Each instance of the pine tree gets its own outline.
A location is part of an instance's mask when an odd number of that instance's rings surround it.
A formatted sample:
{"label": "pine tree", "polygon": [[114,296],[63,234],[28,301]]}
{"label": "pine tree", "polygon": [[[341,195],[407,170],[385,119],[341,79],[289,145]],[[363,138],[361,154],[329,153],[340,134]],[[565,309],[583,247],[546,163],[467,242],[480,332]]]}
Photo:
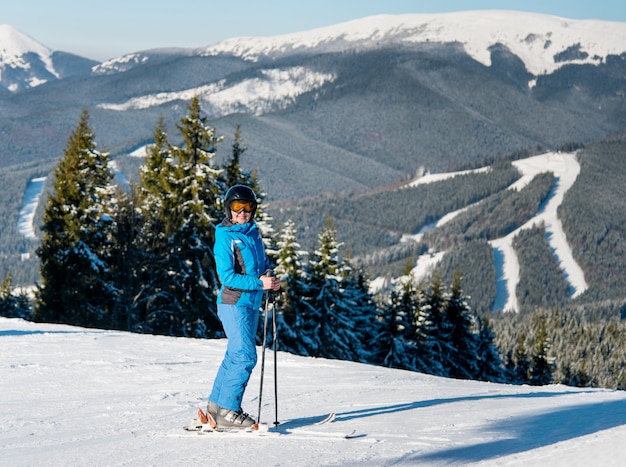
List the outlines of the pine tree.
{"label": "pine tree", "polygon": [[478,343],[476,355],[477,365],[477,379],[492,382],[507,382],[507,375],[505,370],[500,352],[495,343],[495,335],[491,327],[488,316],[484,316],[478,319],[479,323],[479,328]]}
{"label": "pine tree", "polygon": [[341,285],[345,303],[349,304],[347,312],[352,324],[354,332],[353,336],[355,353],[352,360],[362,362],[374,362],[376,358],[376,340],[381,324],[378,305],[370,291],[370,286],[368,278],[364,270],[360,268],[356,268],[349,260],[345,260],[344,275]]}
{"label": "pine tree", "polygon": [[140,284],[137,276],[141,270],[141,265],[140,261],[142,257],[137,240],[140,224],[140,218],[137,208],[138,204],[136,188],[132,186],[128,192],[118,188],[113,215],[115,220],[113,234],[112,262],[111,267],[113,280],[116,285],[117,292],[111,314],[112,327],[129,331],[133,331],[138,320],[136,313],[135,300]]}
{"label": "pine tree", "polygon": [[386,367],[412,370],[416,368],[415,362],[418,351],[416,344],[416,327],[414,321],[420,300],[420,293],[415,287],[413,281],[409,278],[404,278],[389,293],[389,304],[381,310],[380,324],[377,328],[378,333],[373,340],[378,350],[378,357],[376,362]]}
{"label": "pine tree", "polygon": [[512,379],[513,383],[522,384],[528,383],[530,379],[531,363],[530,358],[527,352],[525,344],[525,337],[522,333],[518,338],[517,344],[514,355],[513,360],[515,363],[514,371]]}
{"label": "pine tree", "polygon": [[0,316],[11,318],[15,318],[30,319],[32,314],[28,297],[23,290],[16,295],[13,289],[12,276],[10,272],[9,272],[0,286]]}
{"label": "pine tree", "polygon": [[530,379],[529,383],[532,385],[545,385],[553,383],[553,366],[548,355],[550,346],[545,317],[539,317],[539,322],[537,331],[535,337],[535,344],[531,358]]}
{"label": "pine tree", "polygon": [[460,271],[454,274],[450,295],[446,301],[445,310],[445,318],[442,331],[441,340],[445,342],[446,353],[442,356],[450,378],[473,379],[478,376],[478,370],[476,358],[478,350],[478,342],[475,330],[474,318],[462,292]]}
{"label": "pine tree", "polygon": [[278,304],[279,312],[277,316],[278,339],[279,349],[302,355],[307,355],[306,347],[302,345],[302,340],[298,330],[302,327],[303,292],[305,288],[306,274],[304,269],[300,247],[296,237],[296,230],[293,221],[288,220],[279,233],[277,263],[274,274],[281,279],[281,286],[282,292],[278,298]]}
{"label": "pine tree", "polygon": [[166,266],[170,239],[183,221],[176,209],[177,199],[170,185],[173,177],[175,167],[163,120],[161,117],[153,133],[154,143],[148,146],[145,160],[139,171],[137,214],[140,226],[134,241],[137,250],[138,260],[136,273],[138,282],[142,286],[135,292],[133,330],[140,332],[158,332],[167,334],[175,318],[167,305],[173,301],[169,289],[169,272]]}
{"label": "pine tree", "polygon": [[445,300],[440,276],[436,273],[428,290],[422,296],[422,300],[417,309],[415,320],[416,326],[416,335],[417,349],[416,364],[418,371],[424,372],[440,376],[448,376],[447,369],[444,365],[442,358],[444,354],[445,341],[442,340],[444,326],[445,312]]}
{"label": "pine tree", "polygon": [[107,327],[111,325],[109,316],[116,292],[110,277],[110,254],[113,224],[113,220],[109,214],[109,205],[114,189],[111,184],[112,174],[108,167],[108,154],[96,150],[93,132],[89,125],[89,113],[84,109],[77,127],[71,134],[62,159],[55,169],[54,193],[48,196],[44,210],[41,245],[37,251],[41,264],[41,274],[42,284],[36,295],[35,320],[69,323],[78,325]]}
{"label": "pine tree", "polygon": [[13,304],[12,289],[12,282],[11,273],[9,272],[0,286],[0,316],[7,317],[12,317],[14,308]]}
{"label": "pine tree", "polygon": [[343,267],[339,257],[340,243],[336,240],[334,226],[327,224],[319,236],[319,246],[309,261],[310,275],[310,282],[304,292],[306,299],[304,303],[302,335],[309,355],[346,360],[356,359],[360,352],[361,341],[355,328],[350,311],[354,304],[342,289]]}
{"label": "pine tree", "polygon": [[241,129],[240,125],[237,125],[235,132],[230,160],[224,165],[224,169],[222,177],[226,187],[231,187],[240,184],[248,186],[256,192],[255,180],[247,173],[242,170],[240,160],[241,156],[247,149],[242,143]]}
{"label": "pine tree", "polygon": [[215,224],[220,215],[220,197],[225,187],[219,182],[220,170],[213,167],[216,146],[222,139],[215,136],[215,129],[207,127],[206,117],[202,116],[199,98],[194,97],[188,107],[189,114],[183,117],[177,127],[182,137],[182,146],[174,146],[168,142],[161,121],[155,132],[155,144],[151,147],[141,179],[141,190],[147,227],[142,230],[140,242],[145,249],[143,278],[147,281],[138,298],[139,313],[142,318],[141,330],[160,334],[211,337],[221,335],[221,325],[217,317],[215,299],[218,283],[212,250]]}

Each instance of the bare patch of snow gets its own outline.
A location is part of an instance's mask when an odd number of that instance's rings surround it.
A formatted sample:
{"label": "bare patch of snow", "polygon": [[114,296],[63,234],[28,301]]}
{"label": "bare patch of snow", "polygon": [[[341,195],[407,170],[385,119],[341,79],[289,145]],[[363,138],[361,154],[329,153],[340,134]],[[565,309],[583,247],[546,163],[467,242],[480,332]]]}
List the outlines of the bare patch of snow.
{"label": "bare patch of snow", "polygon": [[321,73],[302,67],[262,70],[259,77],[246,79],[240,82],[229,84],[225,80],[186,90],[174,92],[165,92],[133,98],[119,104],[107,103],[98,105],[100,108],[119,111],[150,108],[178,100],[189,101],[195,96],[199,96],[209,114],[215,118],[238,112],[245,112],[260,115],[269,111],[283,108],[295,100],[297,96],[320,88],[326,83],[335,80],[335,75],[327,73]]}

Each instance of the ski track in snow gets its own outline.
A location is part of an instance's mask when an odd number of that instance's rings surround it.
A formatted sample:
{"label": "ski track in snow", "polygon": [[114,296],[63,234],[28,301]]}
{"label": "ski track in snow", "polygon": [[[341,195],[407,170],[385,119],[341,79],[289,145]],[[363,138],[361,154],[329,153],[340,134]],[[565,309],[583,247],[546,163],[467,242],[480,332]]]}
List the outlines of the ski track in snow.
{"label": "ski track in snow", "polygon": [[[521,172],[521,177],[507,189],[522,190],[538,174],[551,171],[555,177],[555,186],[548,199],[533,218],[517,229],[506,236],[490,242],[494,250],[497,278],[494,310],[520,311],[515,291],[519,281],[519,265],[517,255],[512,245],[513,240],[522,230],[531,228],[541,223],[545,225],[547,240],[570,286],[572,299],[588,289],[582,269],[574,258],[556,211],[563,200],[565,194],[574,183],[581,169],[574,153],[556,153],[552,152],[512,162],[514,166]],[[412,275],[419,280],[424,279],[444,255],[439,253],[435,255],[429,254],[419,258],[416,268],[412,271]],[[469,172],[484,172],[486,167],[475,171],[454,172],[443,174],[428,174],[409,184],[411,186],[439,181]],[[424,232],[447,222],[470,207],[466,207],[460,210],[449,213],[436,223],[426,227],[415,236],[406,236],[405,240],[412,239],[419,242]]]}

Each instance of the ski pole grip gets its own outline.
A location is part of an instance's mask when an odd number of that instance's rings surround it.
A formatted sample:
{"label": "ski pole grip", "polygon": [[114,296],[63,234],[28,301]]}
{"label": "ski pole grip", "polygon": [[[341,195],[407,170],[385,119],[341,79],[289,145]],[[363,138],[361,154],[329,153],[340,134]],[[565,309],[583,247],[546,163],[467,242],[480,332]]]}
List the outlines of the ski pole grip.
{"label": "ski pole grip", "polygon": [[[269,303],[274,303],[275,301],[275,294],[273,290],[267,290],[267,296]],[[268,277],[275,277],[275,272],[271,269],[269,269],[265,271],[264,275]]]}

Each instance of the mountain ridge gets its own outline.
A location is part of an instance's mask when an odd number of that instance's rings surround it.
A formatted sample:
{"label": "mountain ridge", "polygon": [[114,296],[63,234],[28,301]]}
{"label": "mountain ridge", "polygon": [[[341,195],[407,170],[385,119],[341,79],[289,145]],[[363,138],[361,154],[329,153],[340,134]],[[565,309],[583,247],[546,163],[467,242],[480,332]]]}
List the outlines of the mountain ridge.
{"label": "mountain ridge", "polygon": [[[329,45],[332,52],[332,42],[340,42],[338,49],[347,48],[347,44],[377,44],[393,41],[406,44],[425,42],[461,42],[469,55],[486,66],[491,66],[490,47],[499,43],[505,45],[515,54],[521,57],[529,71],[535,75],[550,73],[569,63],[598,63],[608,55],[620,54],[625,51],[626,23],[595,20],[574,20],[541,14],[501,10],[482,10],[434,14],[377,15],[303,32],[263,38],[238,38],[228,39],[205,49],[204,53],[210,54],[227,53],[253,60],[263,55],[273,56],[295,52],[302,49],[316,50]],[[565,52],[579,44],[580,55],[568,59],[554,60],[557,54]]]}
{"label": "mountain ridge", "polygon": [[[20,268],[35,270],[35,260],[22,261],[27,252],[34,258],[34,244],[25,240],[16,229],[21,199],[29,180],[50,175],[83,108],[89,110],[98,145],[107,149],[123,176],[132,181],[140,161],[136,151],[150,143],[155,126],[161,117],[172,135],[190,97],[199,94],[203,111],[224,140],[215,156],[217,165],[227,159],[235,128],[240,124],[246,149],[241,161],[243,169],[257,172],[268,202],[274,206],[301,204],[302,199],[327,198],[339,203],[351,196],[408,181],[421,172],[441,173],[485,166],[557,150],[568,152],[626,129],[626,53],[604,57],[582,42],[576,48],[569,42],[559,47],[553,33],[549,59],[559,66],[552,74],[534,76],[519,55],[505,45],[489,46],[489,66],[472,56],[462,43],[407,42],[407,29],[395,29],[399,42],[325,52],[328,44],[345,45],[347,40],[332,36],[325,44],[310,49],[286,48],[283,54],[252,61],[224,50],[214,55],[200,54],[200,50],[160,49],[121,57],[119,72],[112,61],[97,74],[92,66],[80,73],[0,95],[0,175],[5,186],[16,188],[0,194],[0,213],[3,217],[0,240],[7,254],[0,261],[0,276],[10,269],[21,281]],[[383,218],[376,230],[364,235],[362,219],[357,219],[341,234],[365,236],[372,249],[391,246],[402,234],[412,235],[424,225],[411,225],[402,232]],[[523,39],[539,37],[539,25],[519,33],[517,42],[528,48]],[[335,208],[320,202],[311,216],[321,217]],[[437,220],[438,209],[430,210],[424,222]],[[316,218],[308,221],[310,235]],[[562,20],[547,17],[549,25]],[[406,19],[389,17],[400,24]]]}
{"label": "mountain ridge", "polygon": [[[535,77],[551,73],[568,64],[601,64],[610,55],[618,55],[626,51],[626,23],[596,20],[577,20],[542,14],[505,10],[472,10],[449,13],[425,14],[375,15],[300,32],[266,37],[237,37],[226,39],[215,44],[193,48],[160,48],[134,52],[99,63],[92,60],[91,72],[97,74],[126,71],[158,56],[185,55],[213,55],[228,54],[251,61],[257,61],[265,57],[280,57],[301,53],[328,53],[360,48],[374,48],[392,44],[408,46],[429,42],[460,43],[471,57],[486,66],[491,66],[491,48],[499,44],[504,46],[521,59],[530,73]],[[49,72],[57,78],[51,50],[34,39],[9,25],[0,25],[0,66],[7,64],[23,67],[23,55],[33,53],[40,57]],[[14,85],[11,90],[18,90]]]}

